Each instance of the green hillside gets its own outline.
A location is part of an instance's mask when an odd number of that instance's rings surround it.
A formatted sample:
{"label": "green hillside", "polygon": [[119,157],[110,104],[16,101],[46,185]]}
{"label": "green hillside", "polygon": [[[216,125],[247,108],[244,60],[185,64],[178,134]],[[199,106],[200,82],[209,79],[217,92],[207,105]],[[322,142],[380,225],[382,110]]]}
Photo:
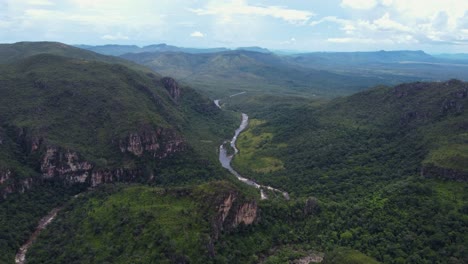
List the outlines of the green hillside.
{"label": "green hillside", "polygon": [[[318,217],[301,219],[295,210],[305,210],[299,205],[289,205],[285,212],[279,214],[276,206],[271,207],[273,217],[263,230],[250,234],[250,238],[235,238],[233,247],[251,239],[267,239],[270,233],[279,232],[280,244],[294,244],[331,251],[338,246],[350,247],[385,263],[445,263],[448,258],[453,263],[466,263],[467,221],[467,185],[468,165],[466,127],[468,99],[467,92],[468,84],[453,80],[441,83],[419,83],[405,84],[394,87],[380,87],[325,103],[292,98],[287,100],[261,97],[241,98],[234,97],[225,104],[248,113],[252,121],[247,132],[239,136],[240,155],[234,159],[234,167],[243,174],[261,183],[288,191],[293,198],[299,200],[309,197],[316,197],[321,204],[321,211]],[[254,250],[266,251],[258,241]]]}
{"label": "green hillside", "polygon": [[[0,47],[0,51],[10,50],[8,62],[0,65],[0,211],[1,215],[0,242],[1,262],[10,262],[18,248],[34,230],[38,220],[54,207],[88,187],[94,187],[104,183],[127,182],[137,182],[168,186],[191,185],[224,178],[227,174],[218,164],[216,151],[220,143],[231,134],[237,125],[239,114],[219,110],[211,100],[188,87],[181,86],[172,78],[163,78],[148,70],[140,71],[121,64],[122,60],[108,57],[81,50],[58,43],[21,43]],[[11,49],[18,50],[17,54],[10,53]],[[63,53],[70,57],[56,55]]]}
{"label": "green hillside", "polygon": [[[212,245],[216,239],[215,234],[218,223],[226,225],[228,223],[217,222],[218,209],[224,198],[237,192],[235,186],[226,182],[214,182],[209,184],[188,188],[167,189],[141,186],[106,186],[72,200],[60,213],[59,218],[43,233],[28,255],[28,263],[175,263],[215,263],[213,258],[215,253]],[[236,203],[248,201],[247,197],[238,195]],[[229,212],[234,216],[236,212]],[[230,222],[228,217],[225,221]]]}
{"label": "green hillside", "polygon": [[57,42],[19,42],[12,44],[0,44],[0,64],[12,63],[31,56],[41,54],[49,54],[79,59],[98,61],[115,64],[121,64],[133,69],[147,72],[151,71],[142,66],[117,57],[103,55]]}

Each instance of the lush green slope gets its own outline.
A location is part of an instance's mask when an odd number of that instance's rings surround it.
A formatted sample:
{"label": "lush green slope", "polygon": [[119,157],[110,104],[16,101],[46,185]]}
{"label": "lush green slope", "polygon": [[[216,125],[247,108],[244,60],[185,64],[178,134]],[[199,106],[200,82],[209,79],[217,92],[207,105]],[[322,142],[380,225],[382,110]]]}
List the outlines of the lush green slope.
{"label": "lush green slope", "polygon": [[[271,211],[264,209],[265,214],[272,214],[271,220],[253,233],[229,240],[232,248],[248,242],[252,250],[238,254],[247,259],[254,252],[265,252],[275,244],[263,245],[260,241],[267,241],[268,234],[276,232],[279,239],[277,245],[287,244],[310,245],[329,251],[339,245],[354,248],[385,263],[446,263],[448,259],[453,263],[464,263],[467,259],[466,249],[467,235],[467,177],[468,167],[466,133],[467,84],[457,81],[441,83],[417,83],[401,85],[393,88],[381,87],[326,103],[308,102],[301,99],[278,100],[262,98],[231,98],[230,104],[248,113],[255,121],[239,139],[240,155],[234,159],[234,167],[243,174],[258,181],[290,192],[291,196],[299,199],[312,196],[320,199],[321,211],[317,217],[301,219],[298,213],[303,210],[300,205],[290,203],[282,213],[277,205],[271,207]],[[258,102],[270,102],[270,107],[258,107]],[[247,241],[258,240],[255,244]],[[282,164],[282,168],[274,165]]]}
{"label": "lush green slope", "polygon": [[229,213],[226,218],[218,218],[219,214],[224,207],[223,200],[236,194],[234,203],[242,204],[242,201],[249,201],[248,196],[239,195],[236,186],[226,182],[212,182],[212,183],[186,188],[167,189],[141,186],[106,186],[82,195],[68,203],[59,214],[57,218],[40,236],[28,256],[28,263],[174,263],[216,263],[213,242],[217,240],[215,233],[224,224],[237,215],[234,204],[227,209]]}
{"label": "lush green slope", "polygon": [[[2,217],[2,229],[0,235],[2,245],[0,252],[12,261],[12,256],[43,214],[65,199],[60,195],[47,195],[47,188],[40,187],[48,184],[65,189],[64,193],[75,193],[82,188],[108,182],[141,182],[163,185],[184,185],[224,178],[227,174],[218,164],[216,151],[220,143],[231,134],[237,125],[240,115],[218,109],[212,101],[190,88],[180,86],[171,78],[162,78],[150,72],[131,69],[119,63],[109,63],[108,57],[54,43],[20,44],[1,46],[0,50],[19,49],[18,53],[0,66],[0,158],[0,210],[11,217]],[[12,214],[10,210],[19,206],[19,201],[25,205],[25,210],[18,210],[18,214]],[[20,196],[14,193],[31,192],[35,195]],[[42,207],[36,212],[27,212],[33,206]],[[29,200],[42,194],[46,195],[44,199]],[[20,225],[16,225],[22,215],[26,215]],[[71,57],[55,55],[65,53]]]}

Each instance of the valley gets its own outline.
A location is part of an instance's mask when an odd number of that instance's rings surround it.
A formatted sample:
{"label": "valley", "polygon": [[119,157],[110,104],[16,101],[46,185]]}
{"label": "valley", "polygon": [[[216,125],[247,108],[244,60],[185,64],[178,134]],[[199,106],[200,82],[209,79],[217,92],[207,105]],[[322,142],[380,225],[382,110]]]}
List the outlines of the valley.
{"label": "valley", "polygon": [[[463,263],[467,262],[468,206],[468,146],[467,135],[468,83],[447,76],[463,79],[465,62],[434,57],[419,51],[279,55],[254,47],[235,50],[181,50],[174,46],[130,47],[100,47],[95,51],[121,56],[114,57],[54,42],[0,44],[0,102],[0,263],[31,263],[302,263]],[[434,74],[441,62],[446,68]]]}

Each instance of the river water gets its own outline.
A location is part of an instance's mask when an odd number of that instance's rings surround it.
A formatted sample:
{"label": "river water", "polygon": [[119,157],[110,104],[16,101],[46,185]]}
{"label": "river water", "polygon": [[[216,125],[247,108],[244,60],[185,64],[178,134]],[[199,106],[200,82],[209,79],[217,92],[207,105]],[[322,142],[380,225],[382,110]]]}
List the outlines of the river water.
{"label": "river water", "polygon": [[[236,146],[236,142],[240,133],[244,131],[247,128],[249,119],[248,115],[242,112],[242,120],[240,126],[236,129],[233,137],[230,142],[230,146],[234,149],[234,154],[228,155],[226,148],[225,150],[224,144],[220,145],[219,150],[219,160],[222,166],[228,170],[232,174],[240,181],[246,184],[254,187],[260,190],[261,200],[268,199],[265,190],[281,193],[287,201],[289,198],[289,194],[278,189],[269,186],[261,185],[250,179],[244,177],[231,167],[231,162],[233,158],[239,151]],[[214,100],[214,102],[220,109],[220,100]],[[228,141],[224,142],[227,143]]]}

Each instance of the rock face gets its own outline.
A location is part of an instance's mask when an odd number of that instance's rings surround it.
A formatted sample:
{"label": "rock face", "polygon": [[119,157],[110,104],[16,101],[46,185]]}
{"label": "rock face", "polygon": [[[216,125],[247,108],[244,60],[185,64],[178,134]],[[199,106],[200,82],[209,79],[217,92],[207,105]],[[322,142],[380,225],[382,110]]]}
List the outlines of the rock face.
{"label": "rock face", "polygon": [[138,132],[131,133],[124,139],[120,140],[119,147],[122,153],[128,152],[140,158],[145,153],[149,153],[154,158],[163,158],[173,153],[184,150],[184,142],[181,137],[174,132],[175,131],[160,128],[154,129],[145,128]]}
{"label": "rock face", "polygon": [[252,224],[257,220],[258,208],[257,204],[255,200],[242,202],[239,198],[237,192],[229,192],[218,206],[217,213],[214,218],[213,223],[213,237],[215,241],[217,239],[221,231],[228,231],[241,225],[248,225]]}
{"label": "rock face", "polygon": [[11,170],[5,169],[7,170],[0,170],[0,197],[4,199],[10,194],[13,193],[23,193],[27,190],[30,189],[33,185],[33,178],[17,179],[14,178],[14,174]]}
{"label": "rock face", "polygon": [[63,151],[56,147],[47,147],[46,151],[42,159],[41,165],[41,169],[42,175],[44,179],[48,179],[56,177],[64,178],[70,183],[85,183],[89,175],[91,170],[93,169],[93,165],[89,162],[81,160],[78,154],[69,150]]}
{"label": "rock face", "polygon": [[429,178],[439,178],[457,181],[462,182],[467,182],[468,180],[468,172],[448,168],[444,168],[440,167],[430,164],[423,166],[421,170],[421,176]]}
{"label": "rock face", "polygon": [[174,79],[170,77],[165,77],[161,79],[161,81],[166,90],[167,90],[172,98],[177,102],[180,97],[180,93],[181,95],[180,89],[177,82]]}
{"label": "rock face", "polygon": [[[48,145],[46,140],[40,137],[30,136],[28,131],[21,129],[17,129],[17,138],[18,144],[22,146],[25,155],[37,156],[39,158],[38,165],[38,175],[24,179],[19,179],[15,175],[14,171],[7,169],[0,170],[0,197],[6,198],[8,194],[17,192],[21,193],[29,189],[36,183],[46,180],[61,180],[65,185],[79,184],[94,187],[103,183],[118,182],[131,182],[144,180],[152,181],[156,178],[153,173],[143,180],[144,174],[140,168],[97,168],[92,162],[85,160],[75,151],[55,146]],[[133,158],[137,159],[145,155],[152,157],[155,160],[163,159],[177,152],[184,151],[186,145],[183,139],[175,131],[167,129],[147,127],[136,132],[131,133],[125,138],[119,141],[118,146],[122,154],[128,153],[134,156]]]}

